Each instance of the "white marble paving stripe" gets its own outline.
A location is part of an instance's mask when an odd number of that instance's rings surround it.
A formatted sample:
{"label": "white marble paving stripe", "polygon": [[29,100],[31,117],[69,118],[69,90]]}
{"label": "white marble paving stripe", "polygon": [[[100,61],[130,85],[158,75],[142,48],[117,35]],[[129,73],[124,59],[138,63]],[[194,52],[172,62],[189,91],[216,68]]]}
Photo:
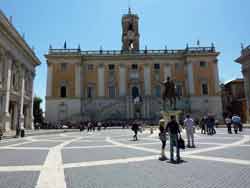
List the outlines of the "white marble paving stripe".
{"label": "white marble paving stripe", "polygon": [[104,148],[108,148],[119,147],[121,146],[115,145],[100,145],[96,146],[72,146],[62,148],[64,149],[91,149]]}
{"label": "white marble paving stripe", "polygon": [[250,136],[246,135],[244,135],[244,136],[241,140],[228,144],[224,144],[220,146],[205,148],[197,150],[190,151],[186,151],[182,153],[185,155],[190,155],[198,153],[207,152],[217,150],[224,149],[232,147],[238,146],[250,141]]}
{"label": "white marble paving stripe", "polygon": [[242,144],[244,145],[239,145],[242,147],[250,147],[250,144]]}
{"label": "white marble paving stripe", "polygon": [[123,144],[123,143],[112,140],[110,137],[107,137],[106,140],[108,142],[121,147],[133,149],[144,151],[154,153],[158,153],[161,151],[159,150],[158,150],[147,148],[135,146],[127,144]]}
{"label": "white marble paving stripe", "polygon": [[244,138],[242,137],[200,137],[196,139],[199,140],[206,139],[217,140],[238,140]]}
{"label": "white marble paving stripe", "polygon": [[33,143],[33,141],[27,141],[25,142],[13,144],[8,145],[7,147],[11,147],[20,146],[20,145]]}
{"label": "white marble paving stripe", "polygon": [[61,154],[61,149],[72,142],[73,142],[83,138],[81,137],[77,137],[77,138],[66,141],[65,142],[50,149],[45,162],[40,173],[36,187],[37,188],[66,188],[65,176],[64,175],[63,162]]}
{"label": "white marble paving stripe", "polygon": [[213,145],[215,146],[218,145],[216,146],[227,145],[222,143],[217,143],[213,142],[215,143],[211,142],[196,142],[196,145]]}
{"label": "white marble paving stripe", "polygon": [[40,166],[38,165],[26,165],[24,166],[0,166],[0,172],[11,172],[26,171],[40,171],[42,168],[41,164]]}
{"label": "white marble paving stripe", "polygon": [[[99,145],[95,146],[67,146],[62,149],[88,149],[103,148],[107,148],[122,147],[118,145]],[[151,143],[146,143],[132,144],[129,145],[133,146],[148,145],[160,144],[158,143],[160,142],[153,142]]]}
{"label": "white marble paving stripe", "polygon": [[204,160],[213,161],[228,163],[238,164],[243,165],[250,165],[250,160],[244,160],[231,158],[215,157],[205,156],[189,155],[184,156],[187,158],[196,159]]}
{"label": "white marble paving stripe", "polygon": [[10,150],[48,150],[51,148],[47,147],[12,147],[4,146],[6,147],[1,147],[0,150],[7,150],[5,149]]}
{"label": "white marble paving stripe", "polygon": [[158,159],[159,155],[150,155],[152,156],[136,157],[126,158],[116,159],[108,160],[94,161],[90,161],[78,163],[72,163],[66,164],[65,163],[64,168],[69,168],[85,167],[98,166],[108,165],[119,164],[124,164],[132,162],[137,162],[149,160],[154,160]]}

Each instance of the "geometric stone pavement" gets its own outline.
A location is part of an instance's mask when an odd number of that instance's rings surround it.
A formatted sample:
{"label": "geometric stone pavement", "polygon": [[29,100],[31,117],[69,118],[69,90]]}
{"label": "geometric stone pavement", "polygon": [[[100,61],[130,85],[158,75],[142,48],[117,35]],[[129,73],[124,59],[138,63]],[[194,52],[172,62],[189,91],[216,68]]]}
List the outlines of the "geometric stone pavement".
{"label": "geometric stone pavement", "polygon": [[[180,187],[192,188],[196,187],[215,188],[245,188],[250,187],[250,130],[245,129],[242,133],[229,135],[226,133],[226,129],[218,129],[215,136],[202,135],[196,132],[195,139],[196,149],[191,149],[181,150],[181,156],[185,163],[173,164],[166,162],[162,162],[158,160],[161,145],[156,133],[151,136],[147,130],[139,135],[139,142],[132,141],[133,132],[128,129],[109,129],[98,132],[91,133],[83,132],[65,133],[50,135],[34,136],[9,140],[0,142],[0,188],[67,188],[112,188],[110,187],[118,188],[133,187],[137,188]],[[169,142],[167,142],[166,153],[169,157]],[[185,131],[182,136],[185,138]]]}

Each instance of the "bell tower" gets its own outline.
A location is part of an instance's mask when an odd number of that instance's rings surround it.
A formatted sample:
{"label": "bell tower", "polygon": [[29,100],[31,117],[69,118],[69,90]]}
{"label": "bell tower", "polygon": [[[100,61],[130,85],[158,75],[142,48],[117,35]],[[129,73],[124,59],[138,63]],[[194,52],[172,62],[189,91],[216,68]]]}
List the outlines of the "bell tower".
{"label": "bell tower", "polygon": [[140,39],[139,30],[139,19],[138,15],[134,14],[131,13],[131,9],[129,7],[128,13],[122,17],[122,50],[125,51],[135,51],[139,50],[139,37]]}

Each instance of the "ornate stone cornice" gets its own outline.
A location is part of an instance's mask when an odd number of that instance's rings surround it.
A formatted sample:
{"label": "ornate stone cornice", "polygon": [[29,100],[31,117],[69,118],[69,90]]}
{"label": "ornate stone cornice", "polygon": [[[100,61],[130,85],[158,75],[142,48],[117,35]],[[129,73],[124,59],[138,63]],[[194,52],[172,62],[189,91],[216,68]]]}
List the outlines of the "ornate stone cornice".
{"label": "ornate stone cornice", "polygon": [[42,64],[41,63],[40,61],[33,51],[25,41],[20,35],[14,27],[9,21],[1,10],[0,11],[0,21],[1,29],[3,29],[7,35],[10,40],[11,38],[11,42],[14,42],[22,51],[27,56],[32,59],[32,63],[36,65]]}

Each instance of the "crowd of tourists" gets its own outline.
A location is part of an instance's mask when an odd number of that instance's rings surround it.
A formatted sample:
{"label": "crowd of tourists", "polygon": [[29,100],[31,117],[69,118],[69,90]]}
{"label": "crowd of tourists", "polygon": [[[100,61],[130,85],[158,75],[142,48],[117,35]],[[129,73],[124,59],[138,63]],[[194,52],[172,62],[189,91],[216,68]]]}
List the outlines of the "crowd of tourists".
{"label": "crowd of tourists", "polygon": [[79,128],[81,132],[82,131],[87,130],[88,132],[97,130],[106,129],[109,127],[117,127],[125,129],[126,128],[131,128],[137,132],[137,128],[132,128],[137,126],[138,127],[138,131],[141,127],[143,127],[147,124],[148,126],[149,122],[150,121],[136,120],[109,120],[105,121],[84,121],[79,124]]}
{"label": "crowd of tourists", "polygon": [[[181,162],[180,153],[180,149],[185,149],[185,147],[191,148],[195,148],[194,137],[195,129],[199,127],[201,130],[201,134],[213,135],[216,134],[216,122],[213,116],[211,116],[203,117],[200,121],[196,121],[191,118],[190,115],[186,115],[185,119],[184,120],[181,125],[176,121],[175,116],[171,116],[169,122],[165,122],[165,121],[162,117],[160,121],[159,122],[159,138],[162,143],[160,160],[166,160],[168,159],[165,154],[165,150],[166,142],[169,137],[170,143],[170,159],[169,159],[171,163],[179,163]],[[238,131],[242,131],[242,125],[240,117],[237,115],[233,115],[232,117],[228,116],[225,120],[228,129],[228,133],[232,135],[232,126],[236,135],[238,133]],[[184,128],[186,133],[187,145],[185,145],[185,143],[183,139],[182,140],[181,132],[182,128]],[[174,148],[175,146],[176,156],[176,160],[174,160]]]}

